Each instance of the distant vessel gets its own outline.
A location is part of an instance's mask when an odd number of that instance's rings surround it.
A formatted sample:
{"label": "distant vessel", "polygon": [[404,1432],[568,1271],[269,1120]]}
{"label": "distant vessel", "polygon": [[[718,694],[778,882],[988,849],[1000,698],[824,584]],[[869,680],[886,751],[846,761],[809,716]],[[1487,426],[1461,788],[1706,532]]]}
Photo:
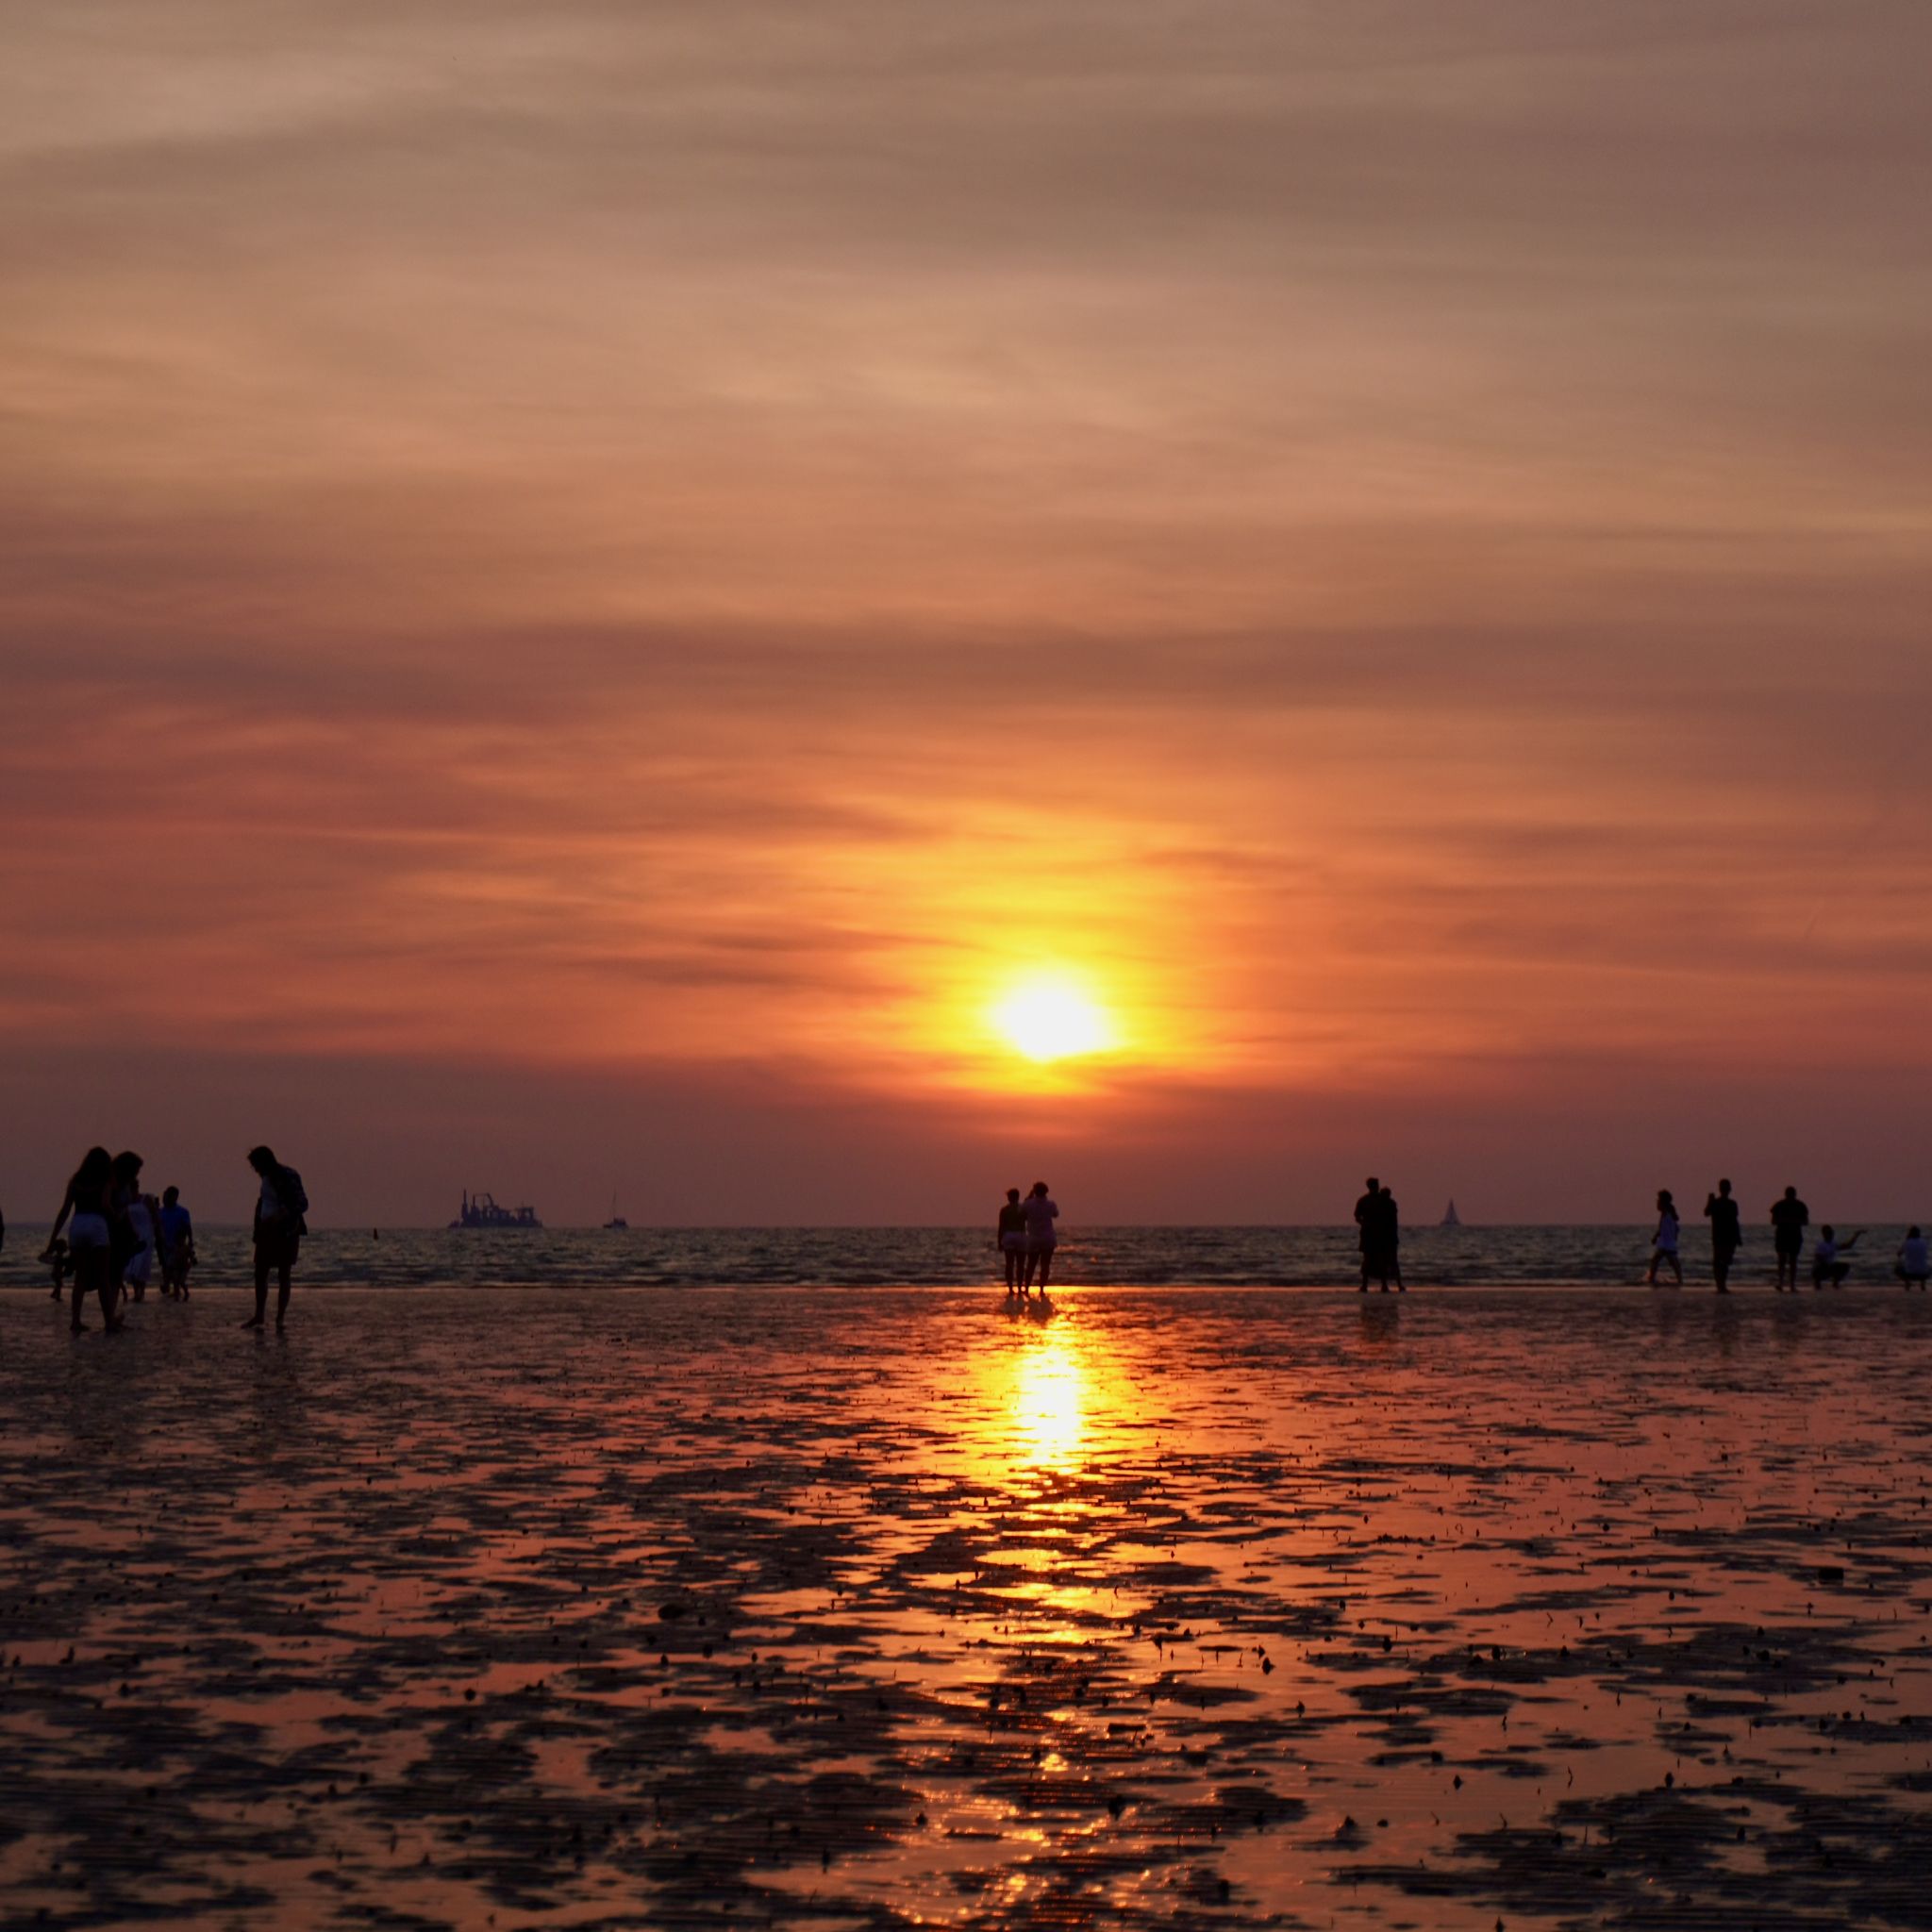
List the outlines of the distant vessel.
{"label": "distant vessel", "polygon": [[1449,1202],[1439,1224],[1443,1227],[1459,1227],[1461,1223],[1457,1211],[1453,1197]]}
{"label": "distant vessel", "polygon": [[525,1205],[512,1209],[496,1204],[492,1195],[487,1192],[472,1194],[464,1191],[459,1217],[449,1224],[450,1229],[491,1229],[541,1230],[542,1224],[533,1207]]}
{"label": "distant vessel", "polygon": [[628,1229],[627,1220],[618,1213],[616,1197],[613,1192],[611,1218],[603,1224],[606,1231],[624,1231]]}

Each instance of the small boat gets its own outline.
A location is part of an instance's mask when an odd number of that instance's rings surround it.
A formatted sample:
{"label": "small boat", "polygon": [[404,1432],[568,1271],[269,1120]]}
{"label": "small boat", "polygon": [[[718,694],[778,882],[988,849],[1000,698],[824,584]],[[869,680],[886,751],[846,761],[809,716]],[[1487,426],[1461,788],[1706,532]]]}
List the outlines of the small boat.
{"label": "small boat", "polygon": [[602,1225],[606,1231],[625,1231],[628,1229],[627,1220],[618,1213],[616,1197],[613,1192],[611,1217]]}
{"label": "small boat", "polygon": [[1455,1203],[1452,1197],[1446,1208],[1439,1225],[1447,1228],[1458,1227],[1462,1224],[1457,1211]]}
{"label": "small boat", "polygon": [[473,1194],[464,1191],[459,1217],[448,1224],[450,1230],[482,1229],[541,1230],[543,1226],[533,1208],[526,1205],[512,1208],[501,1206],[487,1192]]}

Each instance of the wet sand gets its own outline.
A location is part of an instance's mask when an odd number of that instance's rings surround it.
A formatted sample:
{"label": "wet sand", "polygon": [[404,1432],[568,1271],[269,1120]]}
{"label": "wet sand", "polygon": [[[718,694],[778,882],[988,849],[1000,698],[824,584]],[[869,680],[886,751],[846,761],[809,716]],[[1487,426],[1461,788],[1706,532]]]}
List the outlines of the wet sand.
{"label": "wet sand", "polygon": [[1828,1297],[1588,1291],[1358,1297],[1324,1291],[1066,1290],[1050,1322],[1008,1316],[997,1291],[299,1291],[287,1340],[239,1333],[234,1291],[135,1308],[125,1336],[67,1338],[62,1309],[26,1293],[0,1299],[0,1914],[17,1924],[652,1925],[1932,1926],[1932,1556],[1927,1549],[1929,1301],[1873,1288]]}

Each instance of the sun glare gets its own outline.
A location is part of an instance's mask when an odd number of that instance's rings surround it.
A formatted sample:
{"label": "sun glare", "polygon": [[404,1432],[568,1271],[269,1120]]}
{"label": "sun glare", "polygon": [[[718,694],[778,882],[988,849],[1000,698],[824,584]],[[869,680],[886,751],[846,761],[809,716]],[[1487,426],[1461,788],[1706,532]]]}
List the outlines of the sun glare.
{"label": "sun glare", "polygon": [[1078,986],[1063,979],[1029,981],[1014,989],[992,1008],[991,1020],[998,1033],[1020,1054],[1034,1061],[1044,1062],[1106,1051],[1114,1043],[1114,1032],[1105,1008]]}

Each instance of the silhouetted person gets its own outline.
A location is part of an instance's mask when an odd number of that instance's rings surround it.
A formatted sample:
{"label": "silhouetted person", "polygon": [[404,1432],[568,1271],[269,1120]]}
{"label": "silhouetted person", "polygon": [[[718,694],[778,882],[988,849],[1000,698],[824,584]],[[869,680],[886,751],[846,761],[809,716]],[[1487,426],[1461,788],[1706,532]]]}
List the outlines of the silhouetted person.
{"label": "silhouetted person", "polygon": [[58,1302],[62,1297],[64,1284],[71,1268],[69,1245],[65,1239],[57,1237],[51,1241],[41,1257],[50,1265],[53,1284],[49,1297]]}
{"label": "silhouetted person", "polygon": [[1650,1285],[1657,1285],[1659,1266],[1669,1264],[1675,1285],[1682,1285],[1682,1276],[1679,1254],[1680,1224],[1671,1190],[1659,1190],[1656,1201],[1658,1220],[1653,1240],[1653,1250],[1647,1278]]}
{"label": "silhouetted person", "polygon": [[1769,1213],[1774,1227],[1776,1263],[1776,1287],[1781,1292],[1787,1286],[1795,1292],[1799,1261],[1804,1245],[1804,1232],[1809,1222],[1808,1208],[1799,1199],[1794,1186],[1787,1186],[1780,1201],[1774,1204]]}
{"label": "silhouetted person", "polygon": [[1727,1292],[1728,1275],[1736,1254],[1742,1241],[1739,1205],[1732,1197],[1732,1183],[1726,1178],[1720,1180],[1716,1192],[1708,1196],[1704,1213],[1711,1223],[1712,1268],[1717,1292]]}
{"label": "silhouetted person", "polygon": [[1050,1198],[1045,1181],[1036,1181],[1022,1206],[1026,1234],[1026,1249],[1022,1283],[1023,1299],[1026,1294],[1037,1278],[1042,1299],[1046,1296],[1057,1242],[1055,1223],[1058,1214],[1058,1207]]}
{"label": "silhouetted person", "polygon": [[1922,1292],[1926,1290],[1928,1277],[1932,1277],[1932,1254],[1928,1254],[1928,1244],[1918,1224],[1908,1228],[1907,1237],[1898,1251],[1894,1271],[1908,1291],[1915,1283]]}
{"label": "silhouetted person", "polygon": [[86,1294],[93,1292],[99,1300],[106,1330],[112,1333],[122,1325],[115,1312],[115,1275],[110,1235],[109,1199],[113,1182],[113,1161],[105,1147],[91,1148],[70,1179],[43,1257],[52,1261],[64,1226],[74,1272],[70,1329],[78,1332],[88,1325],[80,1319]]}
{"label": "silhouetted person", "polygon": [[142,1301],[151,1274],[159,1205],[141,1190],[142,1158],[129,1150],[115,1157],[110,1202],[110,1227],[118,1282],[138,1301]]}
{"label": "silhouetted person", "polygon": [[1821,1229],[1821,1236],[1814,1248],[1812,1268],[1814,1291],[1829,1286],[1834,1289],[1841,1288],[1850,1272],[1850,1265],[1839,1257],[1855,1248],[1863,1230],[1856,1231],[1842,1242],[1837,1241],[1833,1225],[1825,1224]]}
{"label": "silhouetted person", "polygon": [[1016,1187],[1008,1189],[1005,1203],[997,1213],[997,1244],[1004,1258],[1006,1289],[1009,1295],[1021,1291],[1027,1245],[1026,1216],[1021,1205],[1021,1191]]}
{"label": "silhouetted person", "polygon": [[264,1325],[270,1273],[278,1277],[278,1296],[275,1325],[278,1332],[283,1329],[291,1289],[291,1270],[297,1258],[300,1237],[307,1232],[305,1216],[308,1202],[298,1173],[278,1160],[270,1147],[258,1144],[246,1158],[261,1182],[254,1214],[255,1315],[242,1325],[258,1329]]}
{"label": "silhouetted person", "polygon": [[1400,1291],[1404,1289],[1399,1269],[1399,1214],[1391,1191],[1372,1175],[1366,1183],[1367,1191],[1356,1206],[1361,1268],[1360,1292],[1366,1292],[1371,1277],[1378,1280],[1383,1292],[1388,1292],[1391,1275]]}
{"label": "silhouetted person", "polygon": [[187,1208],[180,1203],[178,1187],[170,1186],[162,1192],[158,1230],[162,1265],[163,1292],[184,1300],[189,1298],[188,1273],[196,1260],[192,1217]]}

